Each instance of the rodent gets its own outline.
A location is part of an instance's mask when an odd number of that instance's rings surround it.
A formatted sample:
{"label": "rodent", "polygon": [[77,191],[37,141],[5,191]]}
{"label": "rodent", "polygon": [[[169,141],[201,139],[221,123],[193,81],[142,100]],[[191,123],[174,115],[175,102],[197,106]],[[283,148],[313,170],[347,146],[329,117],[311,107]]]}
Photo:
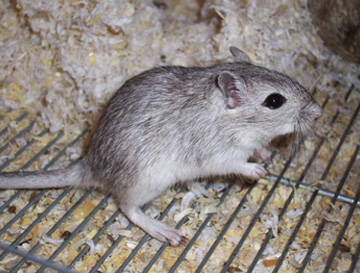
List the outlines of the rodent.
{"label": "rodent", "polygon": [[111,194],[129,220],[160,241],[169,241],[174,247],[187,240],[179,231],[145,215],[140,208],[177,182],[187,182],[203,177],[239,173],[254,178],[264,177],[268,171],[259,164],[248,162],[249,157],[255,154],[265,160],[269,159],[265,146],[276,136],[292,133],[305,133],[322,114],[322,109],[307,90],[296,81],[287,75],[252,64],[247,54],[235,47],[229,47],[235,62],[222,63],[209,67],[158,67],[144,72],[126,81],[110,100],[101,117],[85,157],[76,164],[61,170],[30,172],[0,173],[0,188],[6,189],[15,188],[56,188],[70,186],[85,188],[92,186]]}

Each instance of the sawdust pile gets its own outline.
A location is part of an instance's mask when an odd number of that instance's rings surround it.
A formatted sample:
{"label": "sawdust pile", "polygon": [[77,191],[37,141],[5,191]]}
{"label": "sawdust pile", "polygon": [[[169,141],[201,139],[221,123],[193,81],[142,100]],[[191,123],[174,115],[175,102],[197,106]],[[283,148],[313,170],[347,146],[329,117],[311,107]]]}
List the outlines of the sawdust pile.
{"label": "sawdust pile", "polygon": [[201,1],[105,1],[35,1],[26,0],[12,1],[2,0],[0,12],[0,79],[1,87],[0,91],[1,109],[26,107],[39,113],[39,118],[54,132],[62,130],[68,131],[72,124],[93,123],[106,102],[127,78],[147,69],[161,65],[209,65],[230,59],[228,48],[232,44],[247,52],[254,63],[288,73],[310,89],[322,75],[330,70],[335,74],[339,71],[352,82],[360,83],[356,78],[359,69],[354,65],[344,62],[325,48],[317,35],[304,1],[219,1],[215,0]]}

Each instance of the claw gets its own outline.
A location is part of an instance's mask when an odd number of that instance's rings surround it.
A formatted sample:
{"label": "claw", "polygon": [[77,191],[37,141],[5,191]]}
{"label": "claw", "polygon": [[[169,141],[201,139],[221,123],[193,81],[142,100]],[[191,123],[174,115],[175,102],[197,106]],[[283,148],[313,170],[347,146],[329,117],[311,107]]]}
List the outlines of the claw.
{"label": "claw", "polygon": [[264,149],[256,150],[254,151],[253,156],[256,160],[261,159],[264,163],[269,164],[273,163],[272,162],[272,161],[266,149],[262,148]]}
{"label": "claw", "polygon": [[188,242],[188,238],[186,236],[182,236],[180,241],[179,244],[178,244],[174,246],[179,246],[187,243]]}

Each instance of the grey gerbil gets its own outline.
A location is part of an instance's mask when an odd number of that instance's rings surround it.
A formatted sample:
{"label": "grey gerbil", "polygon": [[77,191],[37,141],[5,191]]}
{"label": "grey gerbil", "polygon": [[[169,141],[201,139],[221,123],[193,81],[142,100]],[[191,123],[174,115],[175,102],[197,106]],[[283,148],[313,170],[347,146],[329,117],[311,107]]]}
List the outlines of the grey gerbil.
{"label": "grey gerbil", "polygon": [[309,93],[297,82],[284,74],[251,64],[247,54],[235,47],[230,47],[236,62],[219,64],[209,67],[158,67],[142,73],[126,81],[109,102],[101,118],[86,155],[82,161],[62,170],[37,172],[0,173],[0,188],[54,188],[70,186],[83,187],[94,186],[112,194],[113,198],[118,202],[121,210],[130,220],[152,236],[162,241],[168,241],[173,245],[178,245],[186,239],[179,231],[145,215],[139,207],[153,199],[166,189],[180,181],[189,181],[202,177],[240,173],[249,177],[258,178],[265,176],[267,172],[260,164],[247,162],[248,158],[255,153],[266,160],[268,156],[264,147],[276,136],[292,133],[304,133],[312,127],[315,120],[321,116],[322,110]]}

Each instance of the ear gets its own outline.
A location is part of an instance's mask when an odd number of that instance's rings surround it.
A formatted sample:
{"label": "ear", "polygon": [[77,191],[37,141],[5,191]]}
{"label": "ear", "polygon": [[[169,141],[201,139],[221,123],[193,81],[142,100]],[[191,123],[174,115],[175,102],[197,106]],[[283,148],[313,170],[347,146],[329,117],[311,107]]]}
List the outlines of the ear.
{"label": "ear", "polygon": [[252,63],[251,62],[250,57],[244,52],[238,48],[231,45],[229,49],[231,53],[234,57],[234,60],[238,62]]}
{"label": "ear", "polygon": [[244,85],[244,82],[240,82],[243,80],[237,80],[234,75],[229,72],[225,71],[219,74],[217,78],[217,83],[223,93],[227,108],[232,109],[239,107],[241,103],[241,95],[243,94],[242,90],[240,90],[238,86],[240,85]]}

